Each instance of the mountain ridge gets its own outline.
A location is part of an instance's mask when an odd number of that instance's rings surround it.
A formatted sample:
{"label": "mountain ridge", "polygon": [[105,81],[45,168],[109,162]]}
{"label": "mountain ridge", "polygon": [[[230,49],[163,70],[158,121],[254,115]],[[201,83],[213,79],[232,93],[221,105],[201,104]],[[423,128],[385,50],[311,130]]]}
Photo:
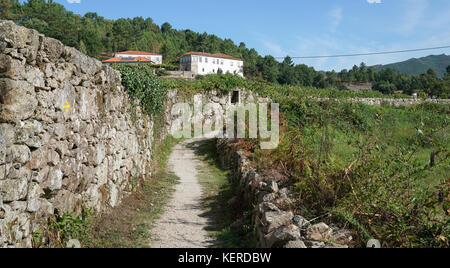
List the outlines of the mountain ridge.
{"label": "mountain ridge", "polygon": [[450,64],[450,55],[441,54],[439,55],[430,55],[425,57],[417,58],[412,58],[408,60],[384,65],[374,65],[377,71],[390,68],[400,72],[407,75],[417,75],[425,73],[430,68],[435,70],[437,74],[440,78],[444,77],[446,73],[446,69]]}

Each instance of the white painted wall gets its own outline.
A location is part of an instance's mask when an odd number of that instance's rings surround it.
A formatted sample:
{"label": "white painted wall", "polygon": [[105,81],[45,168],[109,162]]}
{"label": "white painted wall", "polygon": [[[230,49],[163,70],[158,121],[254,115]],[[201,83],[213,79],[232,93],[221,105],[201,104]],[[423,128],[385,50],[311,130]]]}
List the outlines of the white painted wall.
{"label": "white painted wall", "polygon": [[156,64],[162,64],[162,55],[140,55],[126,54],[122,54],[118,53],[114,55],[116,56],[114,57],[124,57],[122,58],[131,57],[143,57],[148,59],[152,61]]}
{"label": "white painted wall", "polygon": [[184,70],[194,72],[200,75],[204,75],[216,73],[220,69],[225,73],[229,73],[236,74],[243,77],[243,61],[239,60],[226,59],[196,55],[185,55],[180,58],[180,63]]}

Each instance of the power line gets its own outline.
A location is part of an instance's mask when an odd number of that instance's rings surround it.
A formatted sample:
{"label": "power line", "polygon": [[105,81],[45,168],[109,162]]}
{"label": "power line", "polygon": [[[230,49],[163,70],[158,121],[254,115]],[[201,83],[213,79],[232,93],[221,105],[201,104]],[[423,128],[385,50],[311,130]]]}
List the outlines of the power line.
{"label": "power line", "polygon": [[[441,49],[450,48],[450,46],[443,46],[441,47],[422,48],[418,49],[402,50],[395,51],[377,52],[368,53],[348,54],[337,55],[319,56],[304,56],[290,57],[293,59],[307,59],[324,58],[328,58],[347,57],[366,56],[377,55],[390,54],[394,54],[412,52],[422,51],[433,50]],[[284,57],[274,57],[281,59],[286,58]]]}

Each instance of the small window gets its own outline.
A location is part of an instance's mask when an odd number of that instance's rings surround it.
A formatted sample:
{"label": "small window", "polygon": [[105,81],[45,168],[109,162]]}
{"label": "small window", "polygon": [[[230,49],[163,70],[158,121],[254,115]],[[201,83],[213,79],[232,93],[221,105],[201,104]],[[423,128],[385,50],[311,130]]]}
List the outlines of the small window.
{"label": "small window", "polygon": [[236,104],[239,103],[239,91],[233,91],[231,101],[232,104]]}
{"label": "small window", "polygon": [[222,59],[221,64],[222,65],[224,65],[224,61]]}
{"label": "small window", "polygon": [[205,63],[208,63],[208,58],[205,57]]}
{"label": "small window", "polygon": [[199,57],[199,61],[201,64],[202,60],[202,57]]}

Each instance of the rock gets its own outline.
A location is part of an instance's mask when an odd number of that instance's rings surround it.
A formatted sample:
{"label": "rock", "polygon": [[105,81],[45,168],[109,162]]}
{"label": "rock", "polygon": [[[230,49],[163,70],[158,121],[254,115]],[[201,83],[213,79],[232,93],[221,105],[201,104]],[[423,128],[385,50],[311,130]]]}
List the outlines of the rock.
{"label": "rock", "polygon": [[276,194],[272,193],[264,192],[266,191],[262,191],[257,194],[258,200],[259,203],[270,202],[271,202],[276,199]]}
{"label": "rock", "polygon": [[12,209],[20,212],[24,212],[26,210],[27,204],[26,202],[22,201],[15,201],[9,204]]}
{"label": "rock", "polygon": [[38,68],[30,66],[26,66],[25,69],[25,80],[29,83],[34,87],[40,89],[46,89],[44,78],[44,74]]}
{"label": "rock", "polygon": [[281,247],[287,243],[287,242],[301,239],[300,231],[299,230],[297,226],[293,225],[288,225],[290,226],[285,226],[277,229],[273,231],[266,236],[266,247],[268,248],[272,248]]}
{"label": "rock", "polygon": [[6,149],[9,148],[15,141],[15,131],[13,126],[9,124],[0,124],[0,165],[5,164],[6,162],[6,155],[8,150]]}
{"label": "rock", "polygon": [[110,199],[109,204],[112,206],[110,207],[115,207],[117,205],[118,201],[118,195],[119,193],[117,188],[114,184],[112,187],[111,185],[110,194]]}
{"label": "rock", "polygon": [[26,164],[31,158],[31,152],[28,146],[22,145],[11,145],[7,150],[6,157],[6,161],[9,163],[15,163]]}
{"label": "rock", "polygon": [[28,165],[31,169],[36,170],[43,167],[43,166],[47,164],[49,151],[47,147],[42,147],[36,150],[31,153],[31,159]]}
{"label": "rock", "polygon": [[339,230],[334,230],[330,240],[336,241],[337,242],[341,244],[348,244],[353,240],[352,233],[350,230],[343,229]]}
{"label": "rock", "polygon": [[18,168],[11,168],[9,174],[7,174],[6,178],[14,180],[15,179],[26,179],[28,182],[30,179],[32,174],[30,169],[26,167],[22,167]]}
{"label": "rock", "polygon": [[43,37],[41,41],[42,45],[42,50],[46,55],[46,56],[50,61],[51,62],[56,62],[61,56],[64,51],[64,45],[59,41],[55,39],[45,37],[44,39]]}
{"label": "rock", "polygon": [[43,132],[43,128],[42,123],[36,120],[30,120],[32,121],[28,121],[24,122],[23,126],[19,127],[17,133],[17,143],[23,143],[29,147],[35,148],[39,148],[42,144],[40,138],[39,139],[39,134]]}
{"label": "rock", "polygon": [[31,213],[38,211],[41,205],[40,200],[39,198],[33,198],[29,200],[26,207],[26,210]]}
{"label": "rock", "polygon": [[268,211],[275,211],[279,212],[280,210],[277,206],[272,203],[266,202],[260,204],[258,210],[260,214],[263,214]]}
{"label": "rock", "polygon": [[4,88],[1,93],[2,95],[2,105],[1,116],[4,120],[9,121],[25,120],[32,116],[34,113],[38,103],[36,99],[34,88],[32,85],[27,82],[23,81],[17,81],[9,79],[0,79],[0,89]]}
{"label": "rock", "polygon": [[95,146],[90,147],[89,150],[88,160],[90,165],[92,165],[96,166],[102,163],[106,155],[106,149],[104,145],[102,144],[98,144],[98,145],[94,147]]}
{"label": "rock", "polygon": [[6,179],[7,173],[8,172],[9,172],[6,167],[6,165],[0,165],[0,180],[2,180]]}
{"label": "rock", "polygon": [[323,248],[325,247],[325,243],[324,242],[312,241],[305,241],[305,245],[309,248],[317,249],[318,248]]}
{"label": "rock", "polygon": [[381,248],[381,244],[379,240],[375,239],[372,239],[368,241],[366,247],[369,248]]}
{"label": "rock", "polygon": [[22,200],[27,196],[28,187],[28,179],[26,178],[23,178],[19,179],[15,179],[11,180],[9,179],[0,181],[0,193],[2,194],[3,198],[3,202],[11,202],[15,201]]}
{"label": "rock", "polygon": [[267,188],[266,188],[268,192],[275,193],[276,193],[280,190],[279,189],[278,185],[276,181],[270,181],[267,186]]}
{"label": "rock", "polygon": [[80,194],[76,194],[68,191],[66,190],[61,190],[51,199],[51,203],[53,204],[55,211],[56,211],[61,215],[64,213],[75,212],[76,215],[78,215],[82,212],[81,210],[81,206],[82,198]]}
{"label": "rock", "polygon": [[2,39],[7,42],[9,47],[16,48],[22,48],[26,47],[28,39],[31,34],[31,30],[28,29],[24,27],[18,26],[13,22],[11,21],[6,21],[2,20],[1,22],[0,20],[0,31]]}
{"label": "rock", "polygon": [[52,191],[60,190],[62,187],[62,182],[63,174],[61,170],[55,167],[54,167],[50,169],[50,170],[47,177],[43,183],[43,184],[42,188],[45,189]]}
{"label": "rock", "polygon": [[300,228],[301,230],[305,230],[311,226],[311,224],[308,220],[301,216],[297,215],[293,217],[293,224]]}
{"label": "rock", "polygon": [[285,225],[290,224],[293,217],[293,213],[291,212],[277,211],[269,211],[264,213],[263,218],[263,222],[265,225],[268,232],[281,226]]}
{"label": "rock", "polygon": [[327,243],[324,248],[340,248],[345,249],[350,248],[346,245],[335,243]]}
{"label": "rock", "polygon": [[81,244],[78,240],[74,239],[72,239],[68,241],[66,245],[66,248],[77,248],[77,249],[81,248]]}
{"label": "rock", "polygon": [[318,241],[322,241],[324,242],[329,240],[331,236],[333,231],[329,226],[324,223],[320,223],[315,225],[310,226],[307,230],[307,238],[310,240]]}
{"label": "rock", "polygon": [[56,166],[60,163],[60,156],[57,152],[53,150],[49,150],[47,153],[47,163],[51,166],[55,167]]}
{"label": "rock", "polygon": [[293,241],[289,241],[284,247],[285,248],[307,248],[307,247],[303,241],[301,240],[297,240]]}

